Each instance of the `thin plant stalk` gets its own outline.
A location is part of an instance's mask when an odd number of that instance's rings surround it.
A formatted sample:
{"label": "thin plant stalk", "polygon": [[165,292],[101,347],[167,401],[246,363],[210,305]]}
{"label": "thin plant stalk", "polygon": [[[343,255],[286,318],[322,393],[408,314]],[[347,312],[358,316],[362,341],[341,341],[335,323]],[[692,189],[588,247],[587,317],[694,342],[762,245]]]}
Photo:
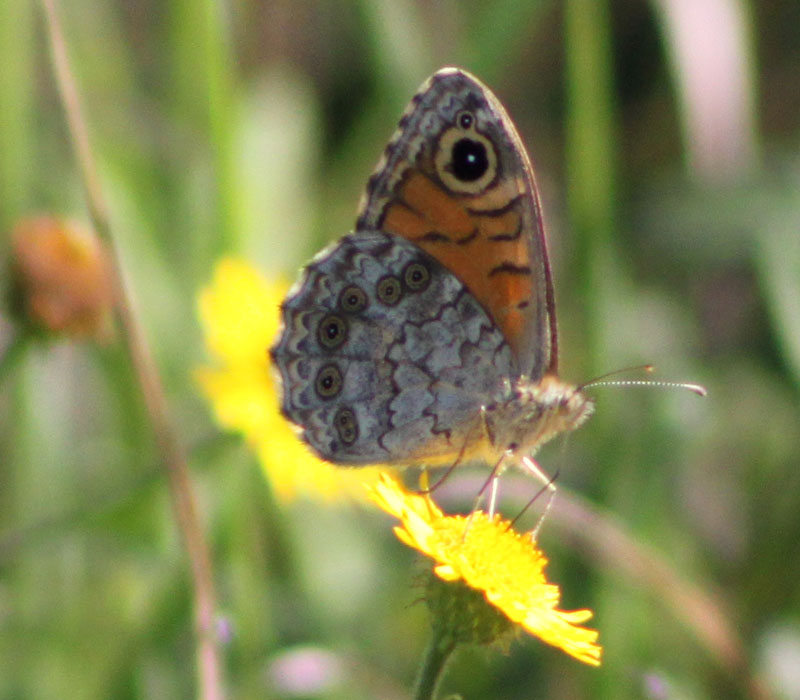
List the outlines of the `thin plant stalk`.
{"label": "thin plant stalk", "polygon": [[433,700],[445,667],[456,646],[456,642],[448,635],[442,633],[438,626],[434,625],[432,636],[426,650],[417,680],[414,692],[414,700]]}
{"label": "thin plant stalk", "polygon": [[115,295],[115,319],[141,389],[163,466],[166,471],[175,515],[190,563],[194,597],[194,619],[197,640],[196,655],[198,682],[198,696],[204,700],[223,700],[222,671],[216,627],[216,606],[210,555],[199,520],[190,481],[185,451],[178,437],[170,415],[163,385],[152,355],[125,289],[120,259],[112,233],[109,215],[91,150],[87,127],[83,116],[77,88],[69,65],[64,38],[54,0],[40,0],[44,13],[55,78],[64,108],[71,142],[79,165],[90,217],[96,232],[109,248],[112,260],[112,273]]}
{"label": "thin plant stalk", "polygon": [[16,333],[3,351],[0,357],[0,386],[6,377],[12,374],[19,364],[29,344],[30,335],[27,329],[22,329]]}
{"label": "thin plant stalk", "polygon": [[579,280],[581,296],[585,302],[584,321],[589,362],[596,366],[598,357],[603,357],[609,342],[606,320],[610,315],[609,304],[619,297],[626,275],[615,248],[617,169],[616,155],[615,110],[612,76],[610,13],[607,0],[569,0],[565,5],[565,42],[567,110],[566,115],[566,164],[568,213],[576,245],[572,278]]}

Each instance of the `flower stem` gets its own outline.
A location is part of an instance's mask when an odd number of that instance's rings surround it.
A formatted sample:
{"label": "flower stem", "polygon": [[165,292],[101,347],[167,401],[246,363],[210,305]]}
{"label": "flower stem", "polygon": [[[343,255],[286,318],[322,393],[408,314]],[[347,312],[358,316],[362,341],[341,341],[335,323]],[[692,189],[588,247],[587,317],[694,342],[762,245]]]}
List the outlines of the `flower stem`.
{"label": "flower stem", "polygon": [[456,646],[456,640],[435,625],[433,634],[426,650],[423,662],[417,681],[413,698],[417,700],[432,700],[445,666]]}
{"label": "flower stem", "polygon": [[111,251],[112,273],[115,295],[115,313],[117,325],[141,390],[162,462],[167,476],[176,521],[181,533],[189,562],[194,596],[195,652],[198,687],[197,697],[203,700],[222,700],[225,696],[223,687],[221,650],[216,629],[216,600],[210,554],[201,525],[189,474],[186,453],[172,420],[163,384],[155,363],[152,352],[133,308],[125,285],[121,262],[114,238],[108,209],[91,149],[87,125],[82,113],[78,90],[68,61],[66,45],[56,7],[56,0],[41,0],[54,74],[65,114],[69,135],[81,173],[90,217],[96,233]]}
{"label": "flower stem", "polygon": [[0,357],[0,383],[1,385],[7,375],[11,374],[16,367],[23,356],[28,345],[28,341],[30,337],[26,329],[19,329]]}

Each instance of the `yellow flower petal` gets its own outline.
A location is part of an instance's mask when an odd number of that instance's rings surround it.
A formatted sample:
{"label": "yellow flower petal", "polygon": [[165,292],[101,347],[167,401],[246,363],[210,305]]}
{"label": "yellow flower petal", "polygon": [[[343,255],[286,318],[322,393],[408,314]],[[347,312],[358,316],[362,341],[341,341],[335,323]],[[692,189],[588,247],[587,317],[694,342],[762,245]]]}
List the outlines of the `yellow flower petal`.
{"label": "yellow flower petal", "polygon": [[376,480],[377,470],[372,468],[344,469],[319,460],[298,438],[294,430],[279,412],[279,398],[267,352],[279,331],[279,306],[290,286],[284,281],[271,282],[264,279],[247,262],[226,258],[218,264],[211,284],[200,293],[198,300],[199,313],[212,366],[198,368],[196,378],[213,407],[218,421],[224,428],[242,433],[253,447],[278,498],[287,502],[301,496],[329,500],[346,496],[363,499],[363,484]]}
{"label": "yellow flower petal", "polygon": [[587,664],[600,665],[601,648],[597,643],[598,631],[579,626],[593,616],[590,610],[564,611],[557,609],[560,599],[560,588],[545,579],[544,568],[548,561],[528,536],[517,533],[510,528],[510,523],[497,516],[493,518],[478,510],[470,516],[445,516],[428,496],[408,493],[391,477],[382,474],[380,481],[369,489],[371,497],[380,507],[401,520],[395,531],[401,541],[431,557],[435,561],[434,573],[446,582],[462,580],[470,587],[483,592],[486,600],[526,630]]}

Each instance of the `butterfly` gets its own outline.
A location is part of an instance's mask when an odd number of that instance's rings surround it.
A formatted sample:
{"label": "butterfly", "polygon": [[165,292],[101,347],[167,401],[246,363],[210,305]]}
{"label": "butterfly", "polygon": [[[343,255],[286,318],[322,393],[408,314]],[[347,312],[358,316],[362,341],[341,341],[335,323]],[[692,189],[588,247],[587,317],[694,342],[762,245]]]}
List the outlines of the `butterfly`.
{"label": "butterfly", "polygon": [[495,95],[475,77],[458,68],[443,68],[428,79],[410,102],[362,196],[354,231],[320,252],[305,269],[281,306],[282,329],[270,355],[281,376],[283,414],[302,430],[302,439],[323,459],[342,465],[439,465],[481,460],[502,468],[512,464],[543,476],[532,457],[538,447],[555,435],[578,428],[592,413],[594,403],[578,388],[559,379],[555,299],[538,194],[529,158],[514,125]]}

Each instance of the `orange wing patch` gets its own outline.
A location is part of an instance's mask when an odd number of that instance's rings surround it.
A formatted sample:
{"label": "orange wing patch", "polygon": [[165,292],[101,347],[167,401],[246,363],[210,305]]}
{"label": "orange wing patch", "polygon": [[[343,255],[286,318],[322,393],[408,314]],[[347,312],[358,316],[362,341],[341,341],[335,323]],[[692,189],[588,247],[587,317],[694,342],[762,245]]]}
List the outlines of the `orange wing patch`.
{"label": "orange wing patch", "polygon": [[519,355],[526,318],[522,310],[530,301],[533,291],[533,283],[528,244],[523,231],[523,191],[515,180],[500,181],[477,197],[453,195],[421,171],[409,171],[397,192],[397,198],[390,202],[385,210],[381,228],[412,241],[434,257],[459,278],[489,313],[504,335],[515,354]]}
{"label": "orange wing patch", "polygon": [[[428,177],[421,172],[409,171],[398,193],[399,202],[390,202],[384,220],[384,228],[389,225],[392,231],[408,239],[412,240],[433,232],[437,232],[455,241],[471,234],[475,225],[469,214],[457,199],[437,185]],[[411,213],[415,219],[412,223],[407,214],[405,219],[403,212]],[[408,224],[411,228],[404,228],[403,223]]]}

